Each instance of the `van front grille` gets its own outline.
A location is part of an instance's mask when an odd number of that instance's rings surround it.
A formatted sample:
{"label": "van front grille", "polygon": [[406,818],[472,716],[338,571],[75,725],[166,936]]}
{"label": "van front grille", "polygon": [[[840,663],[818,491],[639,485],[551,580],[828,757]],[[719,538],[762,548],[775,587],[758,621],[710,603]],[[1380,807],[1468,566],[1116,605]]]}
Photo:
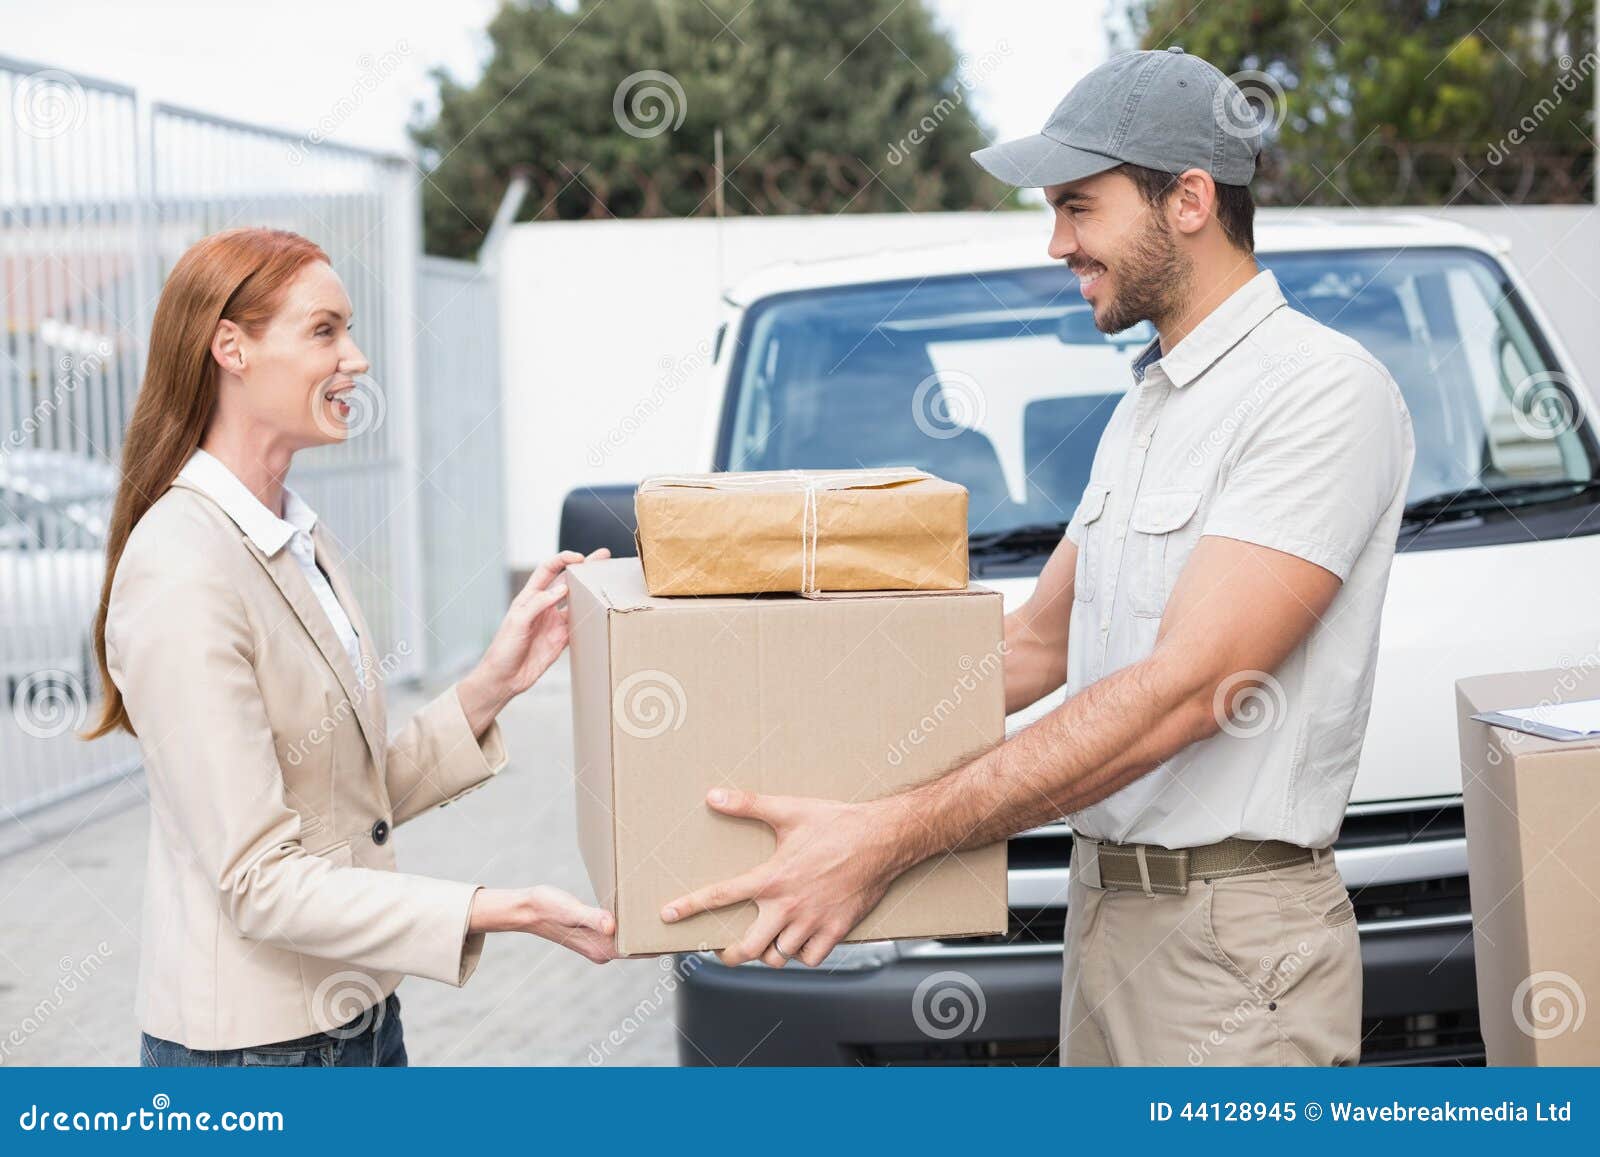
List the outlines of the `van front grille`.
{"label": "van front grille", "polygon": [[847,1054],[855,1064],[866,1067],[920,1067],[943,1066],[984,1067],[1048,1067],[1057,1065],[1057,1041],[1053,1038],[1030,1038],[1016,1041],[917,1042],[877,1043],[845,1046]]}
{"label": "van front grille", "polygon": [[1387,921],[1444,916],[1470,915],[1470,899],[1467,875],[1459,875],[1435,879],[1388,884],[1371,884],[1351,891],[1352,902],[1356,911],[1358,922],[1375,930]]}
{"label": "van front grille", "polygon": [[[1430,1065],[1483,1066],[1485,1057],[1476,1009],[1363,1020],[1363,1040],[1360,1062],[1363,1066],[1386,1067]],[[1009,1041],[977,1040],[958,1042],[924,1041],[846,1045],[847,1053],[855,1064],[871,1067],[979,1066],[988,1067],[1054,1066],[1057,1062],[1057,1042],[1049,1037]]]}
{"label": "van front grille", "polygon": [[1373,1066],[1449,1065],[1482,1066],[1485,1062],[1485,1051],[1480,1032],[1478,1012],[1475,1008],[1447,1012],[1365,1019],[1362,1026],[1363,1038],[1361,1064]]}

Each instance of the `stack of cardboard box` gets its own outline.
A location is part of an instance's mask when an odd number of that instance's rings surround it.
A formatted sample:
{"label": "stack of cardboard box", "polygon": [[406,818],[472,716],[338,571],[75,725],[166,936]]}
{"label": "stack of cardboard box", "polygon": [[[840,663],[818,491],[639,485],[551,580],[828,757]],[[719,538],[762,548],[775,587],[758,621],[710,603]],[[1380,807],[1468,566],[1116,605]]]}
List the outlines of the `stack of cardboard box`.
{"label": "stack of cardboard box", "polygon": [[[666,925],[657,913],[669,899],[758,865],[775,841],[765,824],[718,815],[704,801],[713,786],[854,801],[880,797],[949,772],[1001,741],[1004,733],[1003,613],[999,594],[966,584],[966,491],[917,470],[702,475],[648,480],[638,494],[640,559],[612,559],[571,568],[572,672],[580,846],[597,895],[618,917],[618,950],[629,956],[726,947],[751,924],[754,905],[744,905]],[[929,861],[903,876],[851,935],[850,940],[995,934],[1007,927],[1005,846],[1001,844]]]}
{"label": "stack of cardboard box", "polygon": [[1587,1007],[1600,996],[1600,738],[1557,740],[1482,721],[1474,716],[1513,709],[1576,703],[1600,698],[1600,664],[1589,662],[1567,668],[1478,676],[1457,682],[1458,718],[1480,1021],[1488,1062],[1497,1065],[1600,1065],[1600,1010]]}

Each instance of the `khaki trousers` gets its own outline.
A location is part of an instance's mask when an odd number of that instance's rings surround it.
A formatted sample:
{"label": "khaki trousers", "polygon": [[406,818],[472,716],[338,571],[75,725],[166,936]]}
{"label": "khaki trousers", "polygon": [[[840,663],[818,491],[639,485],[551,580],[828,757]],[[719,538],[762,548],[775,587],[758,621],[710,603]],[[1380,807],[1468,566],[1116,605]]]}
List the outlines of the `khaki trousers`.
{"label": "khaki trousers", "polygon": [[1060,1053],[1062,1065],[1207,1065],[1262,1066],[1354,1064],[1359,1059],[1362,971],[1354,909],[1330,854],[1317,863],[1191,884],[1185,895],[1099,890],[1071,878],[1065,944]]}

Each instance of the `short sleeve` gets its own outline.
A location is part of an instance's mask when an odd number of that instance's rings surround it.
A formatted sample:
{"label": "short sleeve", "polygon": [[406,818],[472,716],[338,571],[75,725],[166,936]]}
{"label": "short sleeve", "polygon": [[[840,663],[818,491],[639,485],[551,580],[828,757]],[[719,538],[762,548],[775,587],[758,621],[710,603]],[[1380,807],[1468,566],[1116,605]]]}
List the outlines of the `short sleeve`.
{"label": "short sleeve", "polygon": [[1277,388],[1241,436],[1201,533],[1249,542],[1304,558],[1345,580],[1387,509],[1407,485],[1414,453],[1410,420],[1393,380],[1378,364],[1352,354],[1335,353],[1318,360]]}

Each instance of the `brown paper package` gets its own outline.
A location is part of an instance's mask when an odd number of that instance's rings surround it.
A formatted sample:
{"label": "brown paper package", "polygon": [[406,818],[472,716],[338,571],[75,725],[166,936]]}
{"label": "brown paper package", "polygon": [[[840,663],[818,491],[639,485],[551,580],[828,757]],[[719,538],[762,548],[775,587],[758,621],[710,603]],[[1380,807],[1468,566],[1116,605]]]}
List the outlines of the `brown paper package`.
{"label": "brown paper package", "polygon": [[743,472],[646,477],[636,492],[637,541],[649,594],[656,596],[888,590],[960,590],[968,583],[966,488],[911,467],[858,470]]}

